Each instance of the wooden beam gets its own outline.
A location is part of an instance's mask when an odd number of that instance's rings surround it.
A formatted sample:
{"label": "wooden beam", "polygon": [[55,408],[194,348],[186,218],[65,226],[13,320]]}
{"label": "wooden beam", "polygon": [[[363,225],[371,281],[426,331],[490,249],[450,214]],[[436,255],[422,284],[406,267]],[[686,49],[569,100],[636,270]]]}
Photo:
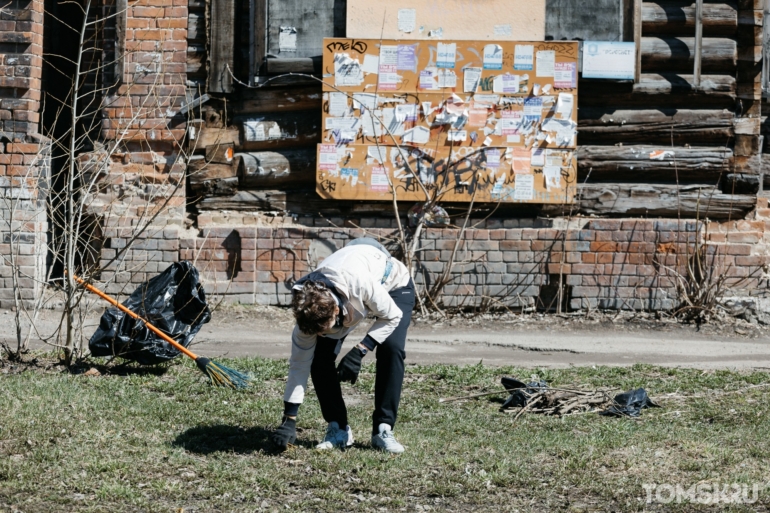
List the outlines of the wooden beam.
{"label": "wooden beam", "polygon": [[727,147],[681,147],[641,145],[628,146],[579,146],[577,151],[578,171],[578,182],[587,180],[591,182],[623,181],[630,182],[637,181],[652,182],[656,181],[675,182],[679,180],[698,180],[715,183],[720,175],[729,172],[733,169],[733,150]]}
{"label": "wooden beam", "polygon": [[703,39],[703,0],[696,0],[695,33],[695,44],[694,67],[694,84],[696,87],[700,87],[701,79],[701,68]]}
{"label": "wooden beam", "polygon": [[[642,64],[647,71],[677,71],[682,72],[692,70],[694,66],[695,46],[695,37],[666,38],[642,37]],[[701,71],[715,73],[731,73],[735,70],[738,58],[738,52],[736,40],[727,38],[706,38],[702,43],[702,52]]]}
{"label": "wooden beam", "polygon": [[242,189],[269,189],[299,187],[309,189],[315,187],[316,159],[316,147],[303,148],[265,152],[239,153],[235,156],[240,159],[241,167],[240,173]]}
{"label": "wooden beam", "polygon": [[680,108],[684,105],[691,109],[700,108],[734,108],[736,99],[736,77],[728,75],[702,75],[700,89],[694,87],[692,75],[683,75],[671,73],[661,74],[642,74],[640,82],[635,84],[625,83],[611,83],[596,81],[579,81],[579,87],[581,91],[579,100],[580,108],[589,107],[607,107],[608,98],[612,98],[612,105],[617,108],[631,108],[635,107],[648,108],[652,105],[658,108]]}
{"label": "wooden beam", "polygon": [[235,0],[211,0],[211,18],[209,38],[209,58],[207,87],[208,92],[223,93],[233,92],[233,85],[231,73],[234,68],[235,26]]}
{"label": "wooden beam", "polygon": [[642,57],[642,8],[643,0],[634,0],[634,14],[633,18],[634,22],[634,37],[636,56],[636,61],[634,79],[634,83],[639,83],[641,79]]}
{"label": "wooden beam", "polygon": [[641,184],[579,184],[577,194],[577,211],[582,214],[591,215],[651,216],[711,219],[741,219],[756,206],[756,195],[742,195],[724,194],[714,185],[688,185],[684,186]]}
{"label": "wooden beam", "polygon": [[189,138],[189,146],[191,150],[196,151],[203,152],[210,146],[219,146],[232,145],[236,146],[240,144],[240,135],[239,130],[235,127],[222,128],[202,127],[195,136]]}
{"label": "wooden beam", "polygon": [[320,70],[321,63],[320,58],[270,58],[266,59],[266,69],[268,74],[300,73],[313,74],[316,70]]}
{"label": "wooden beam", "polygon": [[735,113],[727,109],[700,109],[696,110],[667,108],[651,109],[621,109],[594,107],[581,107],[578,112],[578,140],[580,144],[629,144],[636,143],[703,146],[708,144],[725,145],[730,143],[734,135]]}
{"label": "wooden beam", "polygon": [[272,112],[286,112],[291,111],[314,110],[320,111],[322,107],[322,92],[320,84],[310,84],[293,87],[271,88],[267,87],[256,90],[251,89],[243,91],[239,97],[233,104],[234,111],[241,115]]}
{"label": "wooden beam", "polygon": [[[676,0],[655,0],[650,2],[644,2],[642,9],[643,25],[643,32],[647,35],[658,35],[683,36],[693,34],[695,30],[696,20],[696,8]],[[703,34],[710,37],[717,36],[735,36],[738,25],[738,15],[737,6],[734,2],[703,4],[702,17]]]}

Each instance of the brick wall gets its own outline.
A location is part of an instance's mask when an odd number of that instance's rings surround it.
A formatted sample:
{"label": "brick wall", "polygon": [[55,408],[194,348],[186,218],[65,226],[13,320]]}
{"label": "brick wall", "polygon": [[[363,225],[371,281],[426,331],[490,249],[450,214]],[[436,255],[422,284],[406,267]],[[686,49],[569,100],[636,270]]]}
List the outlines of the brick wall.
{"label": "brick wall", "polygon": [[25,134],[38,132],[41,91],[43,20],[43,1],[12,1],[0,11],[0,42],[8,53],[0,53],[0,118],[3,130],[9,138],[23,139]]}
{"label": "brick wall", "polygon": [[[465,234],[452,271],[452,282],[445,287],[442,299],[445,306],[474,306],[484,302],[513,307],[550,304],[560,275],[570,309],[669,309],[678,305],[677,276],[687,276],[687,267],[697,247],[704,248],[704,267],[728,278],[726,284],[734,295],[761,295],[767,291],[768,279],[764,269],[768,262],[767,243],[770,232],[766,197],[762,199],[754,220],[725,223],[667,220],[618,219],[604,220],[526,219],[488,220]],[[393,242],[396,232],[393,220],[369,218],[350,219],[274,218],[245,213],[202,213],[198,218],[199,232],[190,230],[180,242],[179,258],[194,261],[201,272],[207,291],[241,303],[289,304],[291,282],[313,268],[322,258],[355,237],[366,235]],[[416,280],[419,285],[431,284],[443,272],[459,232],[456,228],[427,229],[419,247],[420,270]]]}
{"label": "brick wall", "polygon": [[187,0],[141,0],[128,5],[124,71],[121,85],[104,99],[101,137],[109,151],[109,167],[89,205],[89,210],[100,216],[105,244],[101,256],[102,278],[110,282],[107,289],[114,293],[133,288],[130,284],[144,281],[178,258],[179,234],[183,227],[185,215],[184,175],[185,165],[181,159],[180,146],[186,131],[185,120],[173,115],[184,102],[186,84]]}
{"label": "brick wall", "polygon": [[38,135],[42,68],[43,2],[13,1],[0,10],[0,42],[4,51],[0,53],[0,163],[0,307],[14,307],[14,267],[10,264],[15,263],[17,283],[21,288],[18,298],[28,303],[39,296],[45,278],[46,264],[47,225],[45,195],[50,173],[49,147],[45,139]]}

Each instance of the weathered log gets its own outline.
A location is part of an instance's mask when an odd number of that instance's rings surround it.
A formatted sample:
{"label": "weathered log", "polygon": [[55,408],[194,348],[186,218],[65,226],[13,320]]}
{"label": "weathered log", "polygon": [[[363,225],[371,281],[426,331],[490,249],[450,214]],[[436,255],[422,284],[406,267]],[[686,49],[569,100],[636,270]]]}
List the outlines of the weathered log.
{"label": "weathered log", "polygon": [[312,74],[321,70],[321,57],[307,57],[303,58],[269,58],[265,61],[268,74],[301,73]]}
{"label": "weathered log", "polygon": [[245,115],[255,113],[296,111],[307,110],[320,110],[322,106],[322,93],[320,85],[313,84],[289,88],[265,88],[254,90],[247,90],[243,92],[239,100],[233,103],[233,110],[240,115]]}
{"label": "weathered log", "polygon": [[240,134],[237,127],[216,128],[208,127],[202,127],[194,137],[189,137],[189,147],[195,151],[204,151],[211,146],[222,146],[231,145],[238,146],[240,143]]}
{"label": "weathered log", "polygon": [[[643,34],[690,36],[695,32],[695,7],[694,2],[687,0],[655,0],[650,2],[644,2],[642,8]],[[703,33],[706,37],[735,35],[738,25],[738,18],[737,3],[704,3],[702,13]]]}
{"label": "weathered log", "polygon": [[216,178],[193,183],[192,180],[190,184],[190,190],[193,196],[204,197],[229,196],[236,193],[239,181],[237,177],[233,177],[229,178]]}
{"label": "weathered log", "polygon": [[236,121],[243,126],[244,134],[244,139],[237,149],[244,151],[259,151],[272,150],[278,148],[289,148],[314,145],[321,142],[322,127],[320,110],[316,111],[303,111],[271,114],[258,117],[254,119],[240,119]]}
{"label": "weathered log", "polygon": [[328,215],[339,214],[369,214],[392,215],[393,209],[391,202],[330,201],[321,199],[313,189],[287,191],[283,190],[241,190],[228,197],[207,197],[197,204],[198,210],[269,211],[311,215],[321,213]]}
{"label": "weathered log", "polygon": [[209,162],[204,158],[194,158],[188,162],[187,171],[190,183],[197,183],[212,179],[237,177],[238,171],[237,162],[229,163],[217,163]]}
{"label": "weathered log", "polygon": [[760,144],[761,140],[759,135],[736,135],[735,139],[734,150],[736,156],[743,156],[748,157],[756,155],[760,152]]}
{"label": "weathered log", "polygon": [[687,144],[715,144],[726,145],[730,143],[734,135],[735,114],[729,110],[646,109],[624,110],[611,108],[585,107],[578,110],[578,131],[580,144],[653,143],[682,145]]}
{"label": "weathered log", "polygon": [[758,175],[762,173],[763,165],[762,154],[757,154],[750,156],[739,156],[735,153],[734,160],[734,172],[738,173]]}
{"label": "weathered log", "polygon": [[729,75],[702,75],[700,86],[694,86],[692,74],[681,75],[669,73],[662,74],[642,74],[640,83],[618,83],[590,80],[579,80],[580,94],[578,100],[580,108],[593,106],[606,108],[609,98],[615,108],[634,107],[648,108],[654,106],[659,108],[670,107],[680,108],[684,105],[692,109],[701,107],[720,108],[735,108],[736,94],[736,78]]}
{"label": "weathered log", "polygon": [[241,168],[241,188],[246,189],[269,189],[295,187],[312,188],[315,184],[316,160],[316,147],[269,152],[238,153],[236,156],[240,158]]}
{"label": "weathered log", "polygon": [[581,214],[592,215],[642,216],[680,217],[719,219],[741,219],[756,205],[756,197],[752,195],[739,195],[723,194],[715,185],[688,185],[684,186],[640,184],[579,184],[578,189],[577,209]]}
{"label": "weathered log", "polygon": [[715,185],[720,176],[733,170],[733,151],[726,147],[696,147],[686,148],[680,147],[637,145],[635,146],[580,146],[577,153],[578,169],[578,181],[583,182],[587,177],[591,181],[642,181],[646,182],[661,181],[673,182],[677,180],[695,180],[712,181]]}
{"label": "weathered log", "polygon": [[727,194],[756,194],[759,190],[762,177],[761,175],[738,173],[729,173],[725,175],[720,183],[720,189]]}
{"label": "weathered log", "polygon": [[206,148],[205,155],[205,161],[210,163],[225,164],[229,164],[233,163],[234,157],[234,150],[232,144],[217,144]]}
{"label": "weathered log", "polygon": [[[665,38],[643,37],[641,45],[642,57],[642,69],[648,72],[653,71],[673,71],[688,72],[693,69],[695,49],[695,42],[693,37]],[[738,55],[736,41],[727,38],[704,38],[702,50],[702,72],[730,73],[736,69]]]}

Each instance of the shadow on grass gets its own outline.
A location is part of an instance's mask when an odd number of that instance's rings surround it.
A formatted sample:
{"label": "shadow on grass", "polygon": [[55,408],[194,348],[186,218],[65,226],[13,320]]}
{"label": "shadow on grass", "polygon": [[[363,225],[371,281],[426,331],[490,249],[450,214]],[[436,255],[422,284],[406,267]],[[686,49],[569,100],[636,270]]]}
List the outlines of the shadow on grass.
{"label": "shadow on grass", "polygon": [[[281,452],[270,442],[270,436],[273,431],[260,427],[242,428],[241,426],[221,425],[202,426],[190,428],[177,436],[173,443],[174,446],[181,447],[188,451],[198,454],[211,454],[217,452],[232,452],[240,454],[247,454],[255,452],[263,452],[269,454],[277,454]],[[311,449],[312,444],[305,441],[297,440],[296,445]]]}
{"label": "shadow on grass", "polygon": [[95,369],[102,375],[127,376],[161,376],[167,373],[169,369],[169,365],[165,364],[151,365],[141,365],[130,361],[126,361],[116,364],[109,364],[98,363],[87,359],[76,361],[69,369],[71,373],[76,375],[86,373],[91,369]]}

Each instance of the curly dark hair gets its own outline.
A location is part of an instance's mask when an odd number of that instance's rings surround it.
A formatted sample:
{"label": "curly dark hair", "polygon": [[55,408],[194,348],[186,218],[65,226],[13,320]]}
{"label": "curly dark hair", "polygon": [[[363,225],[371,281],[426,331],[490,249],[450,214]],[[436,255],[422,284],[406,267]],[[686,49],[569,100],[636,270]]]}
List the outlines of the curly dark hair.
{"label": "curly dark hair", "polygon": [[328,327],[335,314],[336,301],[327,287],[322,282],[308,281],[303,284],[302,290],[293,290],[292,307],[293,313],[300,331],[306,334],[318,334]]}

